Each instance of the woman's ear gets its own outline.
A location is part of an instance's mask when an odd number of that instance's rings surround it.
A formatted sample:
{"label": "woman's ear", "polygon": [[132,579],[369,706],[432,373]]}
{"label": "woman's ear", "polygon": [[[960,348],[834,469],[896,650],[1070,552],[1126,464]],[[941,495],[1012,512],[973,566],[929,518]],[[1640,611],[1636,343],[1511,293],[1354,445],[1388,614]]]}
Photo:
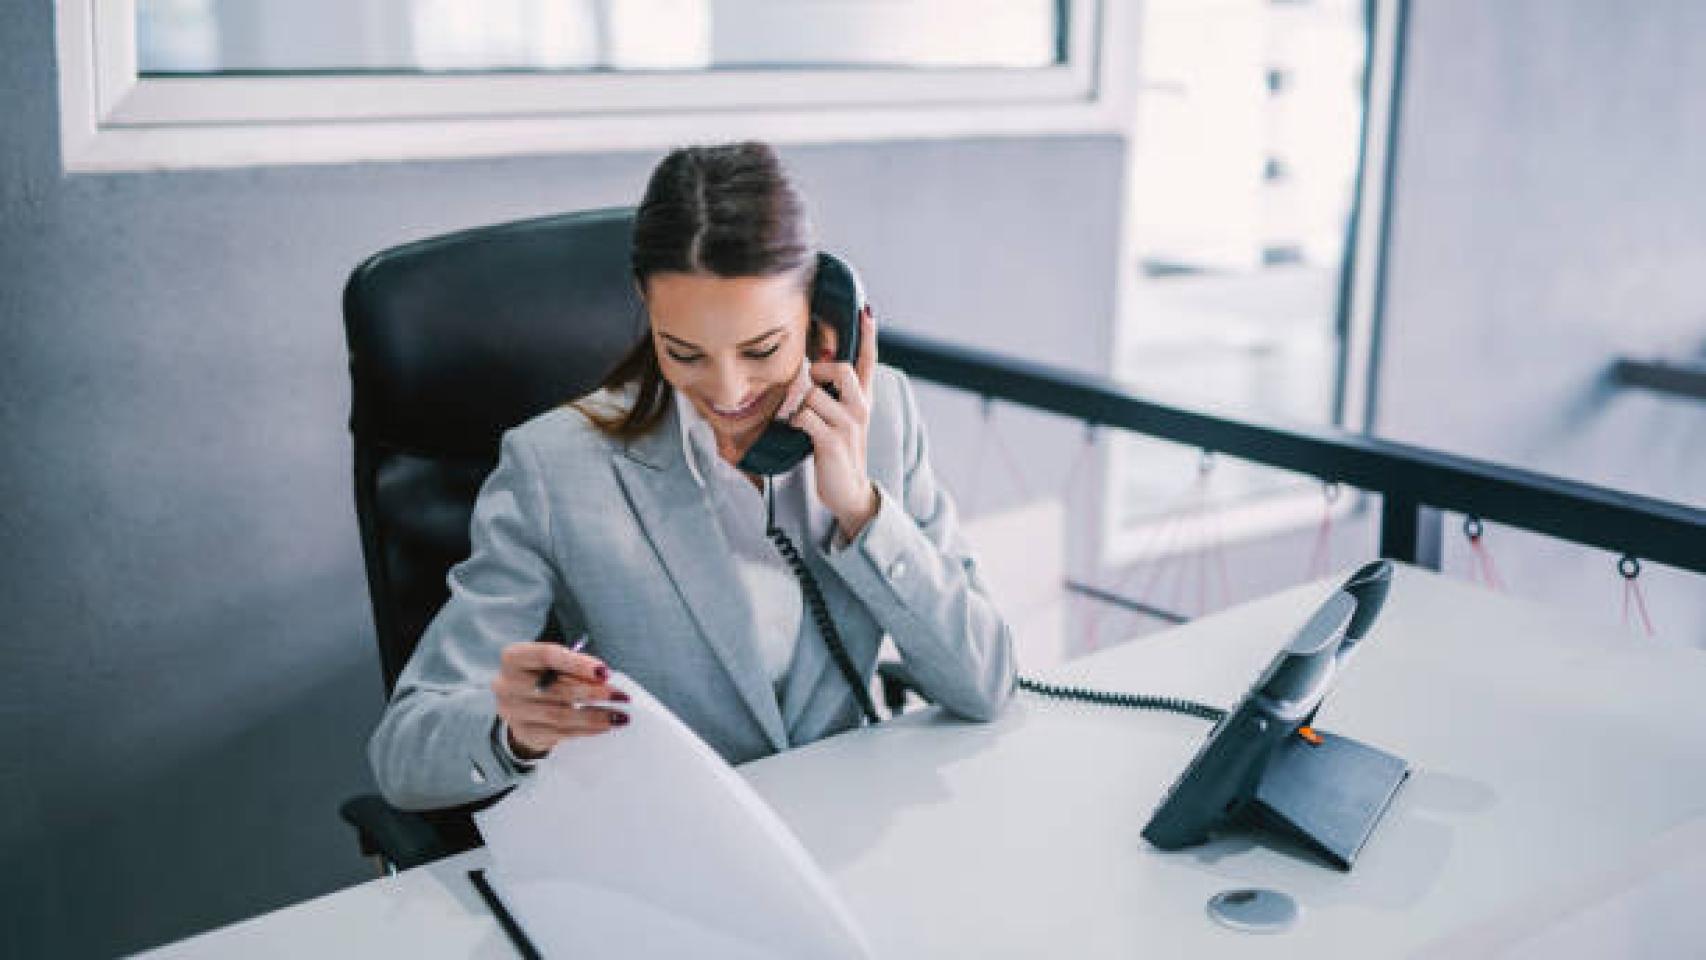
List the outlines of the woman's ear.
{"label": "woman's ear", "polygon": [[838,333],[832,325],[813,317],[808,321],[807,356],[808,362],[819,362],[827,360],[834,356],[838,347]]}

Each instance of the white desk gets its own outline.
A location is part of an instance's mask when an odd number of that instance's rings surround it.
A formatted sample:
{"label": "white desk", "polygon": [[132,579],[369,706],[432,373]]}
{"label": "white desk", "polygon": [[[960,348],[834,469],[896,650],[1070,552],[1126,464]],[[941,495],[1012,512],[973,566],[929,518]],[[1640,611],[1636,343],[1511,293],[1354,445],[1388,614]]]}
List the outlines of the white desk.
{"label": "white desk", "polygon": [[[742,767],[833,877],[883,957],[1362,956],[1528,954],[1523,944],[1619,944],[1618,954],[1706,955],[1706,933],[1675,916],[1674,906],[1706,888],[1706,657],[1702,652],[1584,628],[1537,606],[1405,567],[1401,569],[1381,620],[1318,718],[1318,725],[1396,752],[1416,769],[1348,875],[1262,846],[1228,840],[1174,855],[1154,851],[1139,836],[1148,815],[1209,728],[1194,718],[1055,703],[1023,694],[999,723],[958,725],[926,712]],[[413,957],[511,957],[514,953],[463,875],[485,855],[476,851],[392,878],[378,880],[169,946],[156,956],[407,955]],[[1055,674],[1059,680],[1230,703],[1336,580],[1288,591],[1076,662]],[[1299,899],[1305,915],[1290,933],[1237,934],[1211,923],[1203,906],[1218,890],[1247,885],[1275,886]],[[1668,919],[1671,930],[1628,933]],[[1598,932],[1571,932],[1591,920]]]}

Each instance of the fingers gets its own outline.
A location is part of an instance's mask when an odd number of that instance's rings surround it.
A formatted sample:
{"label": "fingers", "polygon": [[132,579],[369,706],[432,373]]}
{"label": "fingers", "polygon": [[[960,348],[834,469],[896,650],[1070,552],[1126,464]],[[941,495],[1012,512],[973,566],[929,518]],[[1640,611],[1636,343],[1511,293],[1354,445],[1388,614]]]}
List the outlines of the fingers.
{"label": "fingers", "polygon": [[[844,400],[857,395],[856,406],[860,420],[867,421],[869,416],[869,391],[877,359],[876,321],[868,303],[860,311],[859,350],[854,364],[833,361],[835,330],[827,324],[823,325],[824,342],[819,346],[818,361],[810,365],[811,381],[832,383]],[[789,392],[779,410],[779,419],[789,420],[800,397],[798,381]]]}
{"label": "fingers", "polygon": [[535,676],[549,670],[568,678],[587,683],[599,684],[608,680],[609,674],[607,666],[597,658],[587,654],[575,652],[557,643],[539,642],[518,642],[505,647],[501,654],[500,672],[516,676],[524,674]]}
{"label": "fingers", "polygon": [[535,687],[532,673],[517,670],[500,673],[491,684],[497,700],[497,712],[508,726],[512,740],[531,754],[544,755],[563,739],[602,733],[628,724],[630,716],[618,706],[632,701],[629,695],[604,683],[587,683],[566,673],[544,691]]}
{"label": "fingers", "polygon": [[820,458],[834,450],[838,456],[852,456],[859,465],[863,463],[864,428],[855,421],[845,407],[830,397],[821,389],[815,389],[789,423],[811,437],[814,449]]}
{"label": "fingers", "polygon": [[793,426],[805,432],[813,441],[814,449],[821,450],[823,444],[835,438],[835,433],[822,416],[806,404],[788,421]]}
{"label": "fingers", "polygon": [[861,433],[863,423],[854,419],[854,414],[846,405],[832,397],[821,388],[815,388],[807,397],[800,411],[796,414],[795,425],[800,426],[797,421],[802,417],[809,414],[821,421],[835,434],[839,435],[844,441],[850,443]]}
{"label": "fingers", "polygon": [[799,408],[807,395],[815,385],[810,374],[811,366],[807,361],[802,360],[799,372],[790,385],[777,412],[776,420],[788,421]]}
{"label": "fingers", "polygon": [[490,686],[501,702],[507,701],[515,705],[556,705],[573,707],[593,703],[607,702],[624,703],[631,702],[629,695],[621,690],[600,684],[587,684],[577,681],[562,679],[542,690],[524,677],[507,676],[500,674]]}
{"label": "fingers", "polygon": [[608,707],[566,707],[558,705],[536,705],[517,713],[515,726],[553,731],[559,734],[570,734],[578,732],[599,732],[629,723],[629,717],[626,712]]}
{"label": "fingers", "polygon": [[868,395],[851,365],[837,362],[820,362],[811,365],[810,379],[816,385],[827,383],[833,386],[841,403],[847,406],[859,421],[868,423],[869,415]]}
{"label": "fingers", "polygon": [[510,722],[511,738],[533,753],[541,755],[547,753],[562,740],[605,733],[627,725],[629,720],[626,714],[611,710],[589,709],[574,712],[562,717],[550,716],[528,717],[518,722]]}

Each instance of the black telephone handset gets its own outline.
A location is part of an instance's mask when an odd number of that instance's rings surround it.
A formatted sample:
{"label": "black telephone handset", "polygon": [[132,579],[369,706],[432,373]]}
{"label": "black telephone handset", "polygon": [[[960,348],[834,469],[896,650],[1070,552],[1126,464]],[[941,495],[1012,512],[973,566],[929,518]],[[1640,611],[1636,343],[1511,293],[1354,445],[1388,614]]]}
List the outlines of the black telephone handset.
{"label": "black telephone handset", "polygon": [[[881,722],[874,701],[831,618],[821,588],[796,546],[775,520],[773,483],[764,481],[766,512],[766,534],[800,583],[804,601],[836,665],[848,683],[864,717],[871,725]],[[860,341],[860,315],[866,303],[863,287],[854,268],[835,255],[820,251],[810,299],[811,321],[829,324],[835,335],[834,361],[856,363]],[[813,450],[808,434],[780,421],[771,422],[738,463],[739,469],[768,478],[789,471]],[[824,385],[830,395],[837,395],[833,385]]]}
{"label": "black telephone handset", "polygon": [[[857,274],[849,264],[835,255],[820,250],[810,300],[810,313],[813,321],[828,324],[835,331],[835,362],[856,363],[860,339],[859,319],[866,302],[863,286]],[[747,451],[738,465],[741,470],[763,476],[772,476],[786,472],[800,462],[812,449],[808,435],[786,423],[773,421]],[[833,387],[825,387],[833,394]]]}

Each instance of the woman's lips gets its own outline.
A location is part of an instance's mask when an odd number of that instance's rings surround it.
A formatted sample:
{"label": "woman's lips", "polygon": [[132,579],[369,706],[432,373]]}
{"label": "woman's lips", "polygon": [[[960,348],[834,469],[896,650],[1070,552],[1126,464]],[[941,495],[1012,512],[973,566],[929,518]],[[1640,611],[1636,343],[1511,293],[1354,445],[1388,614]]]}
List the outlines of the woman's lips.
{"label": "woman's lips", "polygon": [[732,410],[726,410],[713,404],[707,404],[708,408],[718,417],[725,420],[741,420],[757,412],[768,393],[768,391],[756,396],[739,407]]}

